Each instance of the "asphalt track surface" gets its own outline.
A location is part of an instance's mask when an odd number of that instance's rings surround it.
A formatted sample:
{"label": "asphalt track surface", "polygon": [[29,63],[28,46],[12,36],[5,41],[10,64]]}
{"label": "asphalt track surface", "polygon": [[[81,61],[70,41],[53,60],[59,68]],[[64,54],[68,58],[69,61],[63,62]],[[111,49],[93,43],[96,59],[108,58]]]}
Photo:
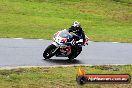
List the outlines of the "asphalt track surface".
{"label": "asphalt track surface", "polygon": [[44,59],[42,55],[43,53],[43,52],[48,45],[52,43],[52,41],[48,40],[29,39],[16,39],[0,38],[0,67],[13,66],[49,66],[62,65],[66,65],[85,64],[93,64],[91,65],[100,64],[132,64],[132,43],[121,43],[103,42],[89,42],[89,44],[88,46],[84,46],[83,49],[82,53],[73,61],[71,62],[66,58],[68,57],[53,57],[49,60],[42,60]]}

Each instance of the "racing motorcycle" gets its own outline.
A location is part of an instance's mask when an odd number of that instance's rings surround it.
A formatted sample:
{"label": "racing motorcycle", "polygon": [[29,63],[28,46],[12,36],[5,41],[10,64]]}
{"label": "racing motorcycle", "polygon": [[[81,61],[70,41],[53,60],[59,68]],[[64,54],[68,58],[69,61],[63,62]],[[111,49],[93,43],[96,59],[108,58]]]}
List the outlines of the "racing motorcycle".
{"label": "racing motorcycle", "polygon": [[83,44],[83,40],[82,39],[78,40],[80,39],[75,35],[70,33],[65,29],[61,31],[58,31],[58,32],[54,34],[53,39],[53,40],[52,44],[48,46],[45,50],[43,54],[43,56],[45,59],[49,59],[53,56],[60,57],[67,57],[71,60],[75,58],[80,54],[82,50],[82,46],[88,45],[88,41],[89,39],[85,34],[85,44]]}

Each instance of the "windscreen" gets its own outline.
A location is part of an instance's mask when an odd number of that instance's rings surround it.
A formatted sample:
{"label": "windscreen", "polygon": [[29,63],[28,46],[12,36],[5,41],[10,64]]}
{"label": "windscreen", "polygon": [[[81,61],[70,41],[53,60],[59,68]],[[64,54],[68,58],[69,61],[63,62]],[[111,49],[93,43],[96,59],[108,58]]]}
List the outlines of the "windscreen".
{"label": "windscreen", "polygon": [[58,35],[61,36],[59,37],[71,39],[73,37],[72,34],[71,34],[66,30],[65,30],[61,31],[62,32]]}

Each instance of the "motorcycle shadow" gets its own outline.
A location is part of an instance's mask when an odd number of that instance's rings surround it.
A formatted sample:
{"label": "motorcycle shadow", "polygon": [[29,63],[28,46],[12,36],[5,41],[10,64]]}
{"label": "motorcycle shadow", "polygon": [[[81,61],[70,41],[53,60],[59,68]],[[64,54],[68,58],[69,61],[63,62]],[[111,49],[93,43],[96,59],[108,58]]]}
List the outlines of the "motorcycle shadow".
{"label": "motorcycle shadow", "polygon": [[71,60],[67,59],[49,59],[45,60],[44,58],[44,61],[51,63],[62,65],[77,64],[81,64],[81,62],[79,60],[75,59]]}

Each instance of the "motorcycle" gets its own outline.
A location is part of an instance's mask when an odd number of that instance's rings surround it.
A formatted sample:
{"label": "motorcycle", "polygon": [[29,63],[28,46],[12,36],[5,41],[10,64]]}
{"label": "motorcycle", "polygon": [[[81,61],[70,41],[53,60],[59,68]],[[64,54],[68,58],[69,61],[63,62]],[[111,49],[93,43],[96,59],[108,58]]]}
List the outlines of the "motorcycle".
{"label": "motorcycle", "polygon": [[89,39],[85,34],[85,44],[83,44],[83,39],[81,39],[79,40],[77,36],[70,33],[65,29],[61,31],[58,31],[58,32],[54,34],[53,39],[53,40],[52,44],[48,46],[45,50],[43,54],[43,56],[45,59],[49,59],[54,56],[59,57],[67,57],[71,60],[75,58],[80,54],[82,50],[82,46],[88,45],[88,41]]}

